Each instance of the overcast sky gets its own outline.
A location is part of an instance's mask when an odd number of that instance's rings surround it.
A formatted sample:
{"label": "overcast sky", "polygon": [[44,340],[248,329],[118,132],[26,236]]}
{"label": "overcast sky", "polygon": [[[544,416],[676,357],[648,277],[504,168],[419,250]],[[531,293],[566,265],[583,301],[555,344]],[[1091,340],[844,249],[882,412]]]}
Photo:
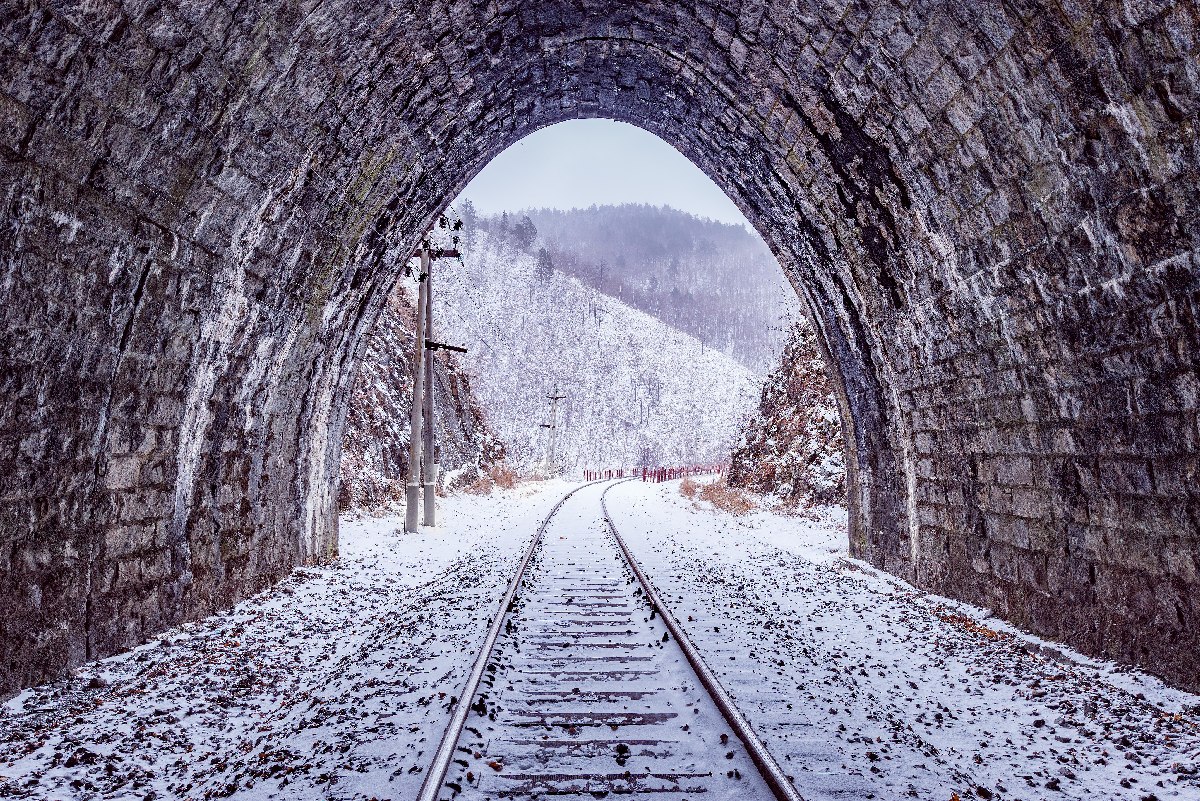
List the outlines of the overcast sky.
{"label": "overcast sky", "polygon": [[631,202],[666,205],[704,217],[747,226],[746,219],[722,191],[685,157],[658,137],[634,126],[610,120],[570,120],[535,132],[500,154],[481,171],[462,193],[484,214],[535,207],[568,208]]}

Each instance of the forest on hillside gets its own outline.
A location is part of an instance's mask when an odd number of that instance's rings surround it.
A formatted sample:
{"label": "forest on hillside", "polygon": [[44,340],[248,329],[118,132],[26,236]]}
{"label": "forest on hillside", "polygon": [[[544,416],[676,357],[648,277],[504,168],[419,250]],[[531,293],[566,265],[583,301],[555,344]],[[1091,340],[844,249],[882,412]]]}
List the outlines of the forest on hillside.
{"label": "forest on hillside", "polygon": [[540,209],[490,216],[478,214],[468,200],[458,209],[464,221],[465,247],[469,251],[472,232],[480,231],[536,259],[543,277],[559,272],[644,312],[726,354],[760,376],[776,366],[791,320],[800,312],[797,297],[769,249],[757,234],[743,227],[698,217],[672,208],[637,204],[601,206],[570,210]]}
{"label": "forest on hillside", "polygon": [[[434,326],[435,335],[466,345],[462,360],[489,421],[505,445],[509,461],[523,473],[544,464],[549,452],[548,424],[556,423],[556,446],[550,472],[576,476],[581,470],[723,461],[736,441],[741,421],[752,412],[760,378],[727,354],[557,269],[548,269],[537,248],[521,247],[475,228],[461,264],[447,263],[435,270],[435,295],[439,303]],[[560,397],[556,416],[551,418],[548,397]]]}

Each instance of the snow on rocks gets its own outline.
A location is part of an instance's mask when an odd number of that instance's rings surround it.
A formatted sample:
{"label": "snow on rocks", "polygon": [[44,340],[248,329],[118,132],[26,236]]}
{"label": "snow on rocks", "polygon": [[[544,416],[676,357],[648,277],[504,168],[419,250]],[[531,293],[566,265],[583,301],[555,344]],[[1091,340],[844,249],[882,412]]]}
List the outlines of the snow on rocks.
{"label": "snow on rocks", "polygon": [[803,508],[844,500],[846,494],[843,437],[834,389],[818,346],[816,331],[805,317],[793,322],[779,365],[765,380],[757,409],[745,422],[740,442],[731,452],[728,479],[730,484],[772,496],[786,506]]}
{"label": "snow on rocks", "polygon": [[817,522],[762,511],[737,518],[679,496],[677,484],[630,482],[609,494],[611,517],[673,611],[806,798],[894,798],[1115,799],[1200,799],[1200,697],[1174,690],[1139,672],[1090,659],[1012,629],[982,610],[926,594],[847,556],[844,512]]}
{"label": "snow on rocks", "polygon": [[329,567],[298,570],[289,579],[227,612],[175,629],[131,653],[83,666],[74,679],[31,688],[0,707],[0,797],[48,799],[185,798],[407,798],[416,795],[426,763],[443,732],[453,698],[465,679],[504,585],[541,519],[567,487],[558,481],[482,496],[460,496],[443,500],[443,527],[402,535],[402,517],[343,517],[341,529],[342,557]]}
{"label": "snow on rocks", "polygon": [[[390,294],[386,306],[365,338],[365,349],[348,403],[339,470],[339,509],[372,508],[403,498],[407,479],[412,391],[412,327],[415,310],[410,298],[417,294],[414,281],[399,283]],[[455,478],[478,475],[479,470],[504,459],[504,447],[494,436],[467,376],[452,353],[435,350],[433,364],[434,430],[445,486],[453,486]]]}

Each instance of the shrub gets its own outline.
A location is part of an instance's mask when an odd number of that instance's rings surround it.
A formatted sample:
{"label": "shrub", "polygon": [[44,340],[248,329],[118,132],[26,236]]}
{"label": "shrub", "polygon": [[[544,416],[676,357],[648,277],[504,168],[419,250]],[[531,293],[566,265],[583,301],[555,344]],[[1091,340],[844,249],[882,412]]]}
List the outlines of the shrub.
{"label": "shrub", "polygon": [[492,491],[495,485],[491,478],[487,475],[481,475],[474,480],[462,486],[461,491],[468,494],[477,495],[489,495]]}
{"label": "shrub", "polygon": [[460,491],[467,494],[480,495],[488,495],[497,487],[508,489],[513,488],[518,481],[517,473],[506,464],[502,462],[485,468],[471,467],[462,471],[458,475],[448,487],[449,491]]}
{"label": "shrub", "polygon": [[489,468],[488,473],[492,481],[498,486],[504,489],[512,489],[515,485],[517,481],[517,473],[505,463],[500,463]]}
{"label": "shrub", "polygon": [[711,483],[701,485],[699,491],[700,498],[712,504],[716,508],[738,516],[748,513],[756,507],[748,495],[743,491],[729,486],[723,478]]}
{"label": "shrub", "polygon": [[679,490],[680,494],[689,499],[693,499],[698,491],[699,487],[698,483],[688,476],[682,480],[679,486]]}

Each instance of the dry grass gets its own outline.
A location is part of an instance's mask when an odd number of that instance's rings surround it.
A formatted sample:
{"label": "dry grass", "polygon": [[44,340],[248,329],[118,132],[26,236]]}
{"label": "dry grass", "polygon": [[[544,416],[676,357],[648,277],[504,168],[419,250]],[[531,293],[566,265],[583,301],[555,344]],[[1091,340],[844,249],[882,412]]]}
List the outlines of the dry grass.
{"label": "dry grass", "polygon": [[489,468],[488,473],[495,485],[504,489],[511,489],[517,484],[517,473],[504,463],[500,463]]}
{"label": "dry grass", "polygon": [[755,509],[755,505],[748,494],[741,490],[729,486],[723,478],[711,483],[701,485],[699,489],[699,497],[719,509],[738,516],[745,514]]}
{"label": "dry grass", "polygon": [[983,625],[974,619],[964,615],[953,613],[939,613],[938,616],[941,620],[961,628],[989,639],[994,639],[1000,637],[1000,633],[988,627]]}
{"label": "dry grass", "polygon": [[502,463],[489,467],[486,471],[481,473],[473,480],[460,488],[464,493],[476,495],[489,495],[497,487],[504,489],[512,489],[518,482],[518,474],[506,464]]}
{"label": "dry grass", "polygon": [[699,484],[691,478],[687,477],[682,480],[679,487],[680,494],[689,499],[694,499],[699,489]]}
{"label": "dry grass", "polygon": [[489,495],[494,488],[494,483],[488,475],[482,473],[479,477],[461,487],[461,491],[467,494],[476,495]]}

